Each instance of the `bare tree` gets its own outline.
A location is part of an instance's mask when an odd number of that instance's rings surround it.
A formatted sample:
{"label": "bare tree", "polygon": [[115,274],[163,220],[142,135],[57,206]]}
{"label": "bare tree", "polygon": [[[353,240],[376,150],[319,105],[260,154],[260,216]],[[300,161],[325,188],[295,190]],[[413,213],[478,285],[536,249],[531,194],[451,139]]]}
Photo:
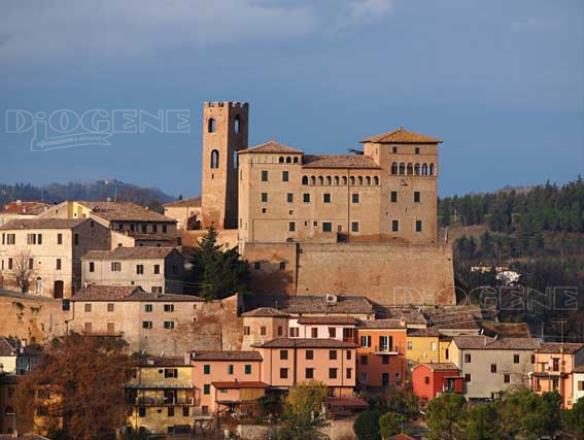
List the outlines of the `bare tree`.
{"label": "bare tree", "polygon": [[16,255],[13,260],[12,275],[20,288],[22,293],[28,292],[31,283],[36,275],[36,271],[34,268],[34,260],[29,250],[23,250]]}

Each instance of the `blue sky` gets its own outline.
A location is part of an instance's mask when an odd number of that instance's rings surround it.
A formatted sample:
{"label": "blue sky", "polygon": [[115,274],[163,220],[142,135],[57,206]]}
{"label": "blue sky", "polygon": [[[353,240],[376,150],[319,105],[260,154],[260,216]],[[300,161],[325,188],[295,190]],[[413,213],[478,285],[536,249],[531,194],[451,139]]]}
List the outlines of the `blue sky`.
{"label": "blue sky", "polygon": [[[584,171],[584,2],[580,0],[209,0],[56,1],[5,0],[0,7],[0,183],[31,182],[36,184],[112,178],[160,188],[172,194],[194,195],[200,188],[201,107],[204,100],[237,100],[251,102],[250,144],[274,138],[308,152],[341,153],[358,146],[359,138],[401,127],[442,138],[440,192],[445,195],[491,190],[508,185],[530,185],[552,180],[563,184]],[[39,152],[30,150],[32,132],[9,133],[8,111],[18,109],[33,113],[69,109],[78,113],[97,108],[110,112],[116,109],[140,109],[150,112],[168,109],[190,109],[190,133],[113,134],[110,146],[83,146]]]}

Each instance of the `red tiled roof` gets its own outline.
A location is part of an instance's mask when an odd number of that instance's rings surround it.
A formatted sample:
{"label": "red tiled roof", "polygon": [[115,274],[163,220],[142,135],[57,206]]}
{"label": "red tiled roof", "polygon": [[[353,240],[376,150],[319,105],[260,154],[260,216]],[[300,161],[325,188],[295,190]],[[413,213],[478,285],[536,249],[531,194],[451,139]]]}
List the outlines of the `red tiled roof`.
{"label": "red tiled roof", "polygon": [[359,328],[368,329],[405,329],[405,326],[402,325],[401,319],[387,318],[386,319],[364,320],[359,321]]}
{"label": "red tiled roof", "polygon": [[319,168],[328,169],[345,169],[349,168],[354,169],[380,169],[379,165],[371,157],[360,154],[353,154],[351,155],[305,155],[303,158],[303,168],[308,169],[315,169]]}
{"label": "red tiled roof", "polygon": [[226,382],[212,382],[213,386],[218,389],[258,389],[267,388],[268,386],[267,384],[262,382],[256,381],[229,381],[231,382],[224,381]]}
{"label": "red tiled roof", "polygon": [[270,140],[270,141],[245,149],[239,151],[239,154],[270,153],[295,154],[302,154],[302,151],[292,147],[279,143],[275,140]]}
{"label": "red tiled roof", "polygon": [[574,354],[580,350],[584,349],[584,343],[559,343],[550,342],[546,343],[542,343],[536,350],[538,353],[557,353]]}
{"label": "red tiled roof", "polygon": [[321,317],[301,317],[297,320],[299,324],[308,325],[328,325],[326,324],[335,325],[355,325],[358,323],[357,319],[351,317],[341,316],[323,316]]}
{"label": "red tiled roof", "polygon": [[4,205],[3,209],[0,212],[0,214],[30,214],[34,215],[38,214],[44,210],[44,209],[49,206],[45,203],[36,201],[13,201],[15,202],[10,202]]}
{"label": "red tiled roof", "polygon": [[441,143],[441,140],[433,137],[409,131],[401,127],[399,129],[366,138],[361,141],[361,143],[391,143],[398,144],[402,143],[409,144],[432,144]]}
{"label": "red tiled roof", "polygon": [[541,345],[539,339],[527,338],[505,338],[497,339],[481,335],[479,336],[457,336],[453,338],[453,342],[461,349],[473,349],[496,350],[534,350]]}
{"label": "red tiled roof", "polygon": [[191,360],[194,361],[262,361],[262,357],[259,352],[255,351],[193,351],[191,354]]}
{"label": "red tiled roof", "polygon": [[290,316],[286,313],[272,307],[261,307],[245,312],[240,316],[247,317],[286,317]]}
{"label": "red tiled roof", "polygon": [[454,363],[448,362],[444,362],[446,363],[422,363],[417,365],[414,368],[425,366],[434,371],[455,371],[453,370],[459,371],[459,369]]}
{"label": "red tiled roof", "polygon": [[305,338],[278,338],[256,346],[263,348],[355,348],[359,345],[356,344],[335,339],[321,339],[313,338],[315,339]]}

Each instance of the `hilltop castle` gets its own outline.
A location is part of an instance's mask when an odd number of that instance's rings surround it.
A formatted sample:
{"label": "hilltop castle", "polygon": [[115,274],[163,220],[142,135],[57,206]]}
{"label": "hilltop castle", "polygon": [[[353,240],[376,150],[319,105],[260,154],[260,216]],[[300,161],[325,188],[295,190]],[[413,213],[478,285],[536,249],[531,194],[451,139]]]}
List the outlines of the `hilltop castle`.
{"label": "hilltop castle", "polygon": [[451,250],[438,240],[437,209],[438,149],[441,140],[400,128],[394,131],[364,138],[362,154],[336,155],[312,155],[273,140],[248,148],[249,104],[236,102],[205,102],[203,116],[202,179],[201,215],[203,228],[214,226],[225,234],[236,233],[239,249],[252,266],[255,292],[297,295],[329,293],[363,295],[381,304],[453,304],[455,300]]}

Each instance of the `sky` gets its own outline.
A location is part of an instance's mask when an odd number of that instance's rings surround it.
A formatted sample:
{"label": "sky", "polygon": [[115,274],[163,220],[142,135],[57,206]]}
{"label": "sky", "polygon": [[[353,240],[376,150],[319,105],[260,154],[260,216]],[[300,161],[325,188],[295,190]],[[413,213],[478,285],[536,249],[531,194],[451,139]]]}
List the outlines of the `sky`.
{"label": "sky", "polygon": [[[58,1],[2,0],[0,10],[0,183],[84,182],[114,178],[139,185],[157,187],[172,195],[192,196],[200,192],[201,121],[203,101],[232,100],[250,103],[250,146],[273,138],[309,153],[342,154],[359,146],[359,139],[400,127],[441,138],[439,190],[442,196],[551,182],[566,183],[584,172],[584,0],[148,0]],[[113,130],[107,137],[82,138],[96,128]],[[144,115],[144,130],[136,129],[136,115]]]}

